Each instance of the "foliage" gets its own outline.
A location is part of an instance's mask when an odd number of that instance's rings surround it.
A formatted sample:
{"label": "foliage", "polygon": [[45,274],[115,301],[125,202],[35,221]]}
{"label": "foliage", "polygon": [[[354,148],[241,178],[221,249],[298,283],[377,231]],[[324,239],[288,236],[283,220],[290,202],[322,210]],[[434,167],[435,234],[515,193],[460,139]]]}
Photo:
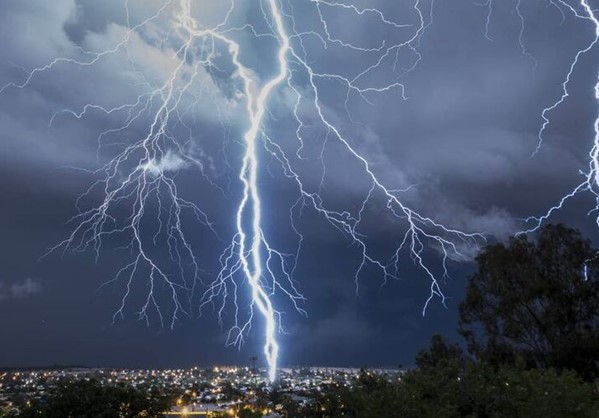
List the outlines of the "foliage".
{"label": "foliage", "polygon": [[599,261],[596,251],[588,241],[582,239],[579,232],[560,225],[548,225],[541,230],[536,241],[531,241],[525,236],[519,236],[511,239],[508,245],[498,244],[487,247],[477,258],[478,270],[469,283],[465,299],[460,306],[460,331],[467,341],[469,350],[480,359],[494,365],[514,364],[521,360],[527,367],[566,369],[574,370],[590,381],[599,376]]}
{"label": "foliage", "polygon": [[402,406],[403,410],[400,416],[411,417],[425,416],[462,417],[585,417],[594,417],[599,407],[593,384],[583,382],[573,371],[560,374],[553,370],[525,370],[502,367],[498,369],[482,363],[469,363],[463,366],[454,360],[439,363],[437,367],[408,373],[401,384]]}
{"label": "foliage", "polygon": [[162,413],[170,408],[172,401],[169,397],[162,396],[156,393],[147,393],[131,387],[119,386],[106,386],[95,380],[86,381],[82,380],[61,385],[48,399],[47,402],[34,404],[24,410],[19,416],[25,418],[33,417],[50,418],[136,418],[140,417],[155,418],[162,417]]}
{"label": "foliage", "polygon": [[404,374],[400,381],[363,371],[353,388],[334,388],[319,396],[315,402],[307,407],[294,409],[290,417],[480,417],[489,418],[512,417],[572,418],[599,417],[599,390],[594,380],[599,376],[599,258],[596,250],[575,231],[560,225],[548,225],[542,229],[534,242],[523,236],[512,238],[507,245],[499,244],[487,247],[477,258],[478,270],[469,282],[465,300],[460,306],[459,331],[465,338],[472,357],[467,356],[459,345],[447,343],[441,336],[434,336],[428,349],[420,352],[416,358],[417,368]]}
{"label": "foliage", "polygon": [[237,416],[239,418],[260,418],[264,415],[261,412],[255,411],[249,407],[246,407],[242,408],[238,411]]}
{"label": "foliage", "polygon": [[464,364],[467,360],[467,358],[461,347],[457,344],[453,344],[447,343],[441,335],[434,335],[431,340],[431,346],[426,350],[421,350],[417,355],[415,361],[416,365],[421,369],[427,369],[437,367],[442,362],[450,360],[455,360],[461,364]]}
{"label": "foliage", "polygon": [[405,374],[400,381],[370,374],[362,374],[357,385],[350,389],[332,390],[322,395],[314,405],[289,411],[287,417],[356,417],[365,418],[392,417],[411,418],[429,417],[534,418],[589,418],[598,416],[599,404],[596,388],[593,384],[584,381],[573,372],[558,373],[554,370],[527,370],[503,367],[497,368],[478,362],[461,363],[455,359],[447,359],[440,362],[434,367],[413,370]]}

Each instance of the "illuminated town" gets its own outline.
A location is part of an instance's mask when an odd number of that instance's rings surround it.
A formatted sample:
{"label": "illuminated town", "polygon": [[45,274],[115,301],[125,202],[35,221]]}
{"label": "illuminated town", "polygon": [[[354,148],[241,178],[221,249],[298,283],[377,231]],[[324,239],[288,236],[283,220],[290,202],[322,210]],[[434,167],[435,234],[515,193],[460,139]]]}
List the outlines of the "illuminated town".
{"label": "illuminated town", "polygon": [[[96,381],[103,386],[128,386],[152,394],[170,395],[174,401],[170,411],[165,411],[164,416],[236,416],[239,410],[248,409],[261,412],[264,417],[288,416],[286,409],[290,403],[295,407],[308,406],[315,403],[318,395],[334,387],[352,387],[362,370],[355,368],[328,368],[322,367],[282,368],[276,385],[270,386],[266,370],[247,367],[225,367],[203,368],[195,367],[189,369],[149,370],[88,368],[58,368],[49,370],[8,371],[0,373],[0,405],[3,412],[18,414],[21,408],[35,402],[43,402],[51,391],[63,383],[86,381]],[[394,380],[400,379],[401,371],[397,369],[375,369],[368,372]]]}

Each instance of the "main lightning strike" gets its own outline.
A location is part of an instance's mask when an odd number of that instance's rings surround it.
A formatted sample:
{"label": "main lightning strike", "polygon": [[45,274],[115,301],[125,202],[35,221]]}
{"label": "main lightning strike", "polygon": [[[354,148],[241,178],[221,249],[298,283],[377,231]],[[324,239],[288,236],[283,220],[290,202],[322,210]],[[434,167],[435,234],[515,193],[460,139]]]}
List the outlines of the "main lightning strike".
{"label": "main lightning strike", "polygon": [[[403,204],[396,195],[397,191],[388,189],[378,179],[367,160],[354,149],[340,131],[324,114],[315,80],[321,78],[343,83],[347,88],[347,95],[354,91],[367,101],[364,95],[369,92],[382,92],[397,88],[403,93],[403,84],[393,83],[380,87],[359,87],[357,83],[361,77],[380,66],[385,59],[406,46],[413,50],[412,43],[420,39],[425,28],[424,19],[416,2],[415,9],[420,17],[421,25],[412,38],[405,42],[384,49],[384,45],[374,50],[383,52],[377,61],[351,79],[337,74],[322,74],[315,72],[307,62],[305,51],[301,42],[303,57],[294,50],[283,24],[283,14],[275,1],[268,1],[275,23],[276,33],[281,44],[278,56],[279,68],[277,76],[264,86],[258,97],[257,111],[251,108],[251,100],[247,101],[251,127],[245,136],[247,150],[240,178],[244,186],[244,195],[237,214],[238,236],[228,249],[223,269],[209,291],[207,301],[220,292],[225,292],[222,300],[226,299],[226,280],[231,279],[240,263],[229,264],[234,257],[236,247],[241,266],[252,288],[254,302],[266,320],[266,339],[265,352],[269,366],[269,376],[272,381],[276,375],[278,348],[275,337],[275,327],[281,314],[276,312],[262,282],[262,246],[266,249],[269,261],[273,254],[280,259],[281,269],[293,292],[288,291],[278,283],[268,261],[266,263],[268,274],[272,278],[271,293],[279,286],[291,299],[298,310],[297,301],[303,299],[293,285],[293,279],[285,268],[284,255],[274,250],[266,240],[260,225],[260,200],[256,183],[256,169],[258,165],[255,153],[255,144],[259,133],[264,137],[266,149],[281,165],[286,176],[296,182],[300,195],[292,210],[299,204],[312,207],[332,225],[348,236],[352,242],[361,248],[362,260],[355,274],[357,286],[359,273],[368,264],[378,267],[386,279],[396,276],[400,251],[407,245],[414,261],[424,270],[431,280],[431,294],[425,304],[424,311],[434,295],[444,298],[436,277],[423,261],[423,240],[430,240],[439,246],[444,256],[443,267],[449,253],[461,255],[455,239],[474,246],[478,239],[485,239],[481,234],[468,234],[445,227],[415,212]],[[321,197],[322,180],[317,192],[307,191],[299,175],[293,168],[282,147],[272,140],[264,130],[261,122],[264,115],[268,95],[272,89],[284,80],[288,71],[288,53],[292,60],[307,72],[314,105],[320,121],[336,139],[340,141],[351,155],[363,165],[364,173],[370,180],[371,187],[355,216],[348,212],[338,212],[326,208]],[[408,227],[403,238],[397,247],[393,259],[387,262],[378,260],[371,256],[364,238],[358,231],[366,205],[371,201],[375,192],[382,193],[393,216],[406,220]],[[326,38],[313,32],[294,35],[301,39],[303,35],[317,36],[326,46],[327,42],[340,44],[344,47],[362,51],[374,51],[333,38],[327,29],[320,7],[324,4],[330,7],[348,8],[360,15],[369,12],[377,14],[383,22],[397,27],[401,26],[387,20],[380,11],[372,9],[359,9],[335,3],[312,0],[318,7],[318,13],[325,29]],[[246,234],[242,225],[243,214],[249,201],[253,202],[252,246],[249,252],[252,257],[252,270],[245,255]],[[298,126],[296,132],[300,147],[295,154],[301,160],[300,152],[304,145],[300,131],[306,124],[299,115],[298,104],[304,98],[294,86],[292,72],[287,78],[287,84],[297,95],[297,102],[293,113]],[[235,324],[236,343],[251,326],[251,318],[242,326]],[[431,228],[452,237],[453,241],[438,233],[432,234],[424,229]],[[292,20],[294,28],[296,24],[291,15],[284,15]],[[295,228],[301,243],[303,237]]]}
{"label": "main lightning strike", "polygon": [[[282,18],[275,0],[268,1],[274,20],[276,31],[281,44],[278,54],[278,61],[279,67],[277,75],[264,85],[255,99],[250,93],[251,79],[238,64],[240,74],[244,80],[247,99],[247,109],[250,122],[250,129],[244,135],[246,150],[241,171],[240,178],[244,186],[242,199],[238,209],[236,222],[238,237],[239,255],[243,271],[252,289],[252,299],[265,320],[265,344],[264,351],[269,367],[269,380],[274,381],[276,376],[279,347],[275,335],[277,331],[275,312],[270,298],[262,283],[264,261],[262,255],[262,249],[263,243],[271,254],[270,248],[264,238],[261,222],[262,208],[257,184],[258,172],[257,142],[266,110],[266,104],[270,94],[278,85],[284,81],[288,70],[286,57],[289,47],[289,39],[285,31]],[[244,215],[250,202],[252,206],[252,214],[251,247],[249,251],[251,255],[251,266],[247,256],[246,248],[247,234],[243,225]]]}

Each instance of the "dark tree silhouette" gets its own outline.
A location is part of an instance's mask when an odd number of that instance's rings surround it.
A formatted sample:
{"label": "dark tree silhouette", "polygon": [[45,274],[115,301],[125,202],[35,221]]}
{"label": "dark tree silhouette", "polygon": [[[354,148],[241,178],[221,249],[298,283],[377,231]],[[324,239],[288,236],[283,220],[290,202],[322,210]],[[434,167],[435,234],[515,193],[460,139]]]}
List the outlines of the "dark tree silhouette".
{"label": "dark tree silhouette", "polygon": [[87,381],[83,380],[60,385],[46,402],[32,405],[24,410],[19,416],[25,418],[31,417],[48,418],[139,418],[143,417],[152,418],[162,417],[164,412],[168,410],[172,404],[172,398],[150,391],[148,392],[125,386],[107,386],[95,380]]}
{"label": "dark tree silhouette", "polygon": [[542,368],[571,369],[590,380],[599,376],[599,257],[589,241],[583,239],[578,231],[559,225],[547,225],[540,231],[536,240],[532,241],[525,236],[519,236],[511,239],[508,245],[498,244],[487,247],[477,258],[478,270],[470,280],[465,299],[460,306],[460,332],[466,339],[469,351],[481,360],[497,365],[520,362],[530,368]]}
{"label": "dark tree silhouette", "polygon": [[443,336],[436,334],[431,339],[430,347],[419,352],[415,359],[416,366],[422,370],[438,367],[443,361],[456,361],[460,364],[465,364],[467,360],[465,353],[458,344],[446,342]]}

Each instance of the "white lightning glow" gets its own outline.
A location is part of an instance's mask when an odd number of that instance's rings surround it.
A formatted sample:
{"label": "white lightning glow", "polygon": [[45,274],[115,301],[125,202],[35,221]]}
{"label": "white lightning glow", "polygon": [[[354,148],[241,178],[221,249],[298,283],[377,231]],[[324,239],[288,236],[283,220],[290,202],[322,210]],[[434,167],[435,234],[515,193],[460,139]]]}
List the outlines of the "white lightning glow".
{"label": "white lightning glow", "polygon": [[[243,197],[239,206],[236,223],[238,235],[239,255],[244,273],[252,289],[252,299],[265,320],[265,344],[264,351],[269,367],[269,380],[274,381],[276,377],[277,364],[279,348],[275,334],[277,330],[275,311],[270,298],[262,283],[264,260],[262,254],[263,243],[269,248],[263,236],[261,221],[262,207],[257,183],[258,171],[257,142],[266,110],[266,103],[273,89],[284,81],[288,70],[287,65],[287,55],[289,47],[289,39],[286,33],[276,0],[268,0],[269,5],[275,25],[277,35],[280,41],[280,48],[278,54],[278,74],[261,88],[256,98],[251,93],[251,78],[239,65],[240,73],[246,86],[247,108],[250,124],[250,128],[245,134],[246,153],[244,157],[240,177],[243,184]],[[250,203],[252,206],[251,211],[252,223],[249,254],[251,255],[251,264],[247,257],[246,243],[248,236],[244,227],[244,216]]]}

